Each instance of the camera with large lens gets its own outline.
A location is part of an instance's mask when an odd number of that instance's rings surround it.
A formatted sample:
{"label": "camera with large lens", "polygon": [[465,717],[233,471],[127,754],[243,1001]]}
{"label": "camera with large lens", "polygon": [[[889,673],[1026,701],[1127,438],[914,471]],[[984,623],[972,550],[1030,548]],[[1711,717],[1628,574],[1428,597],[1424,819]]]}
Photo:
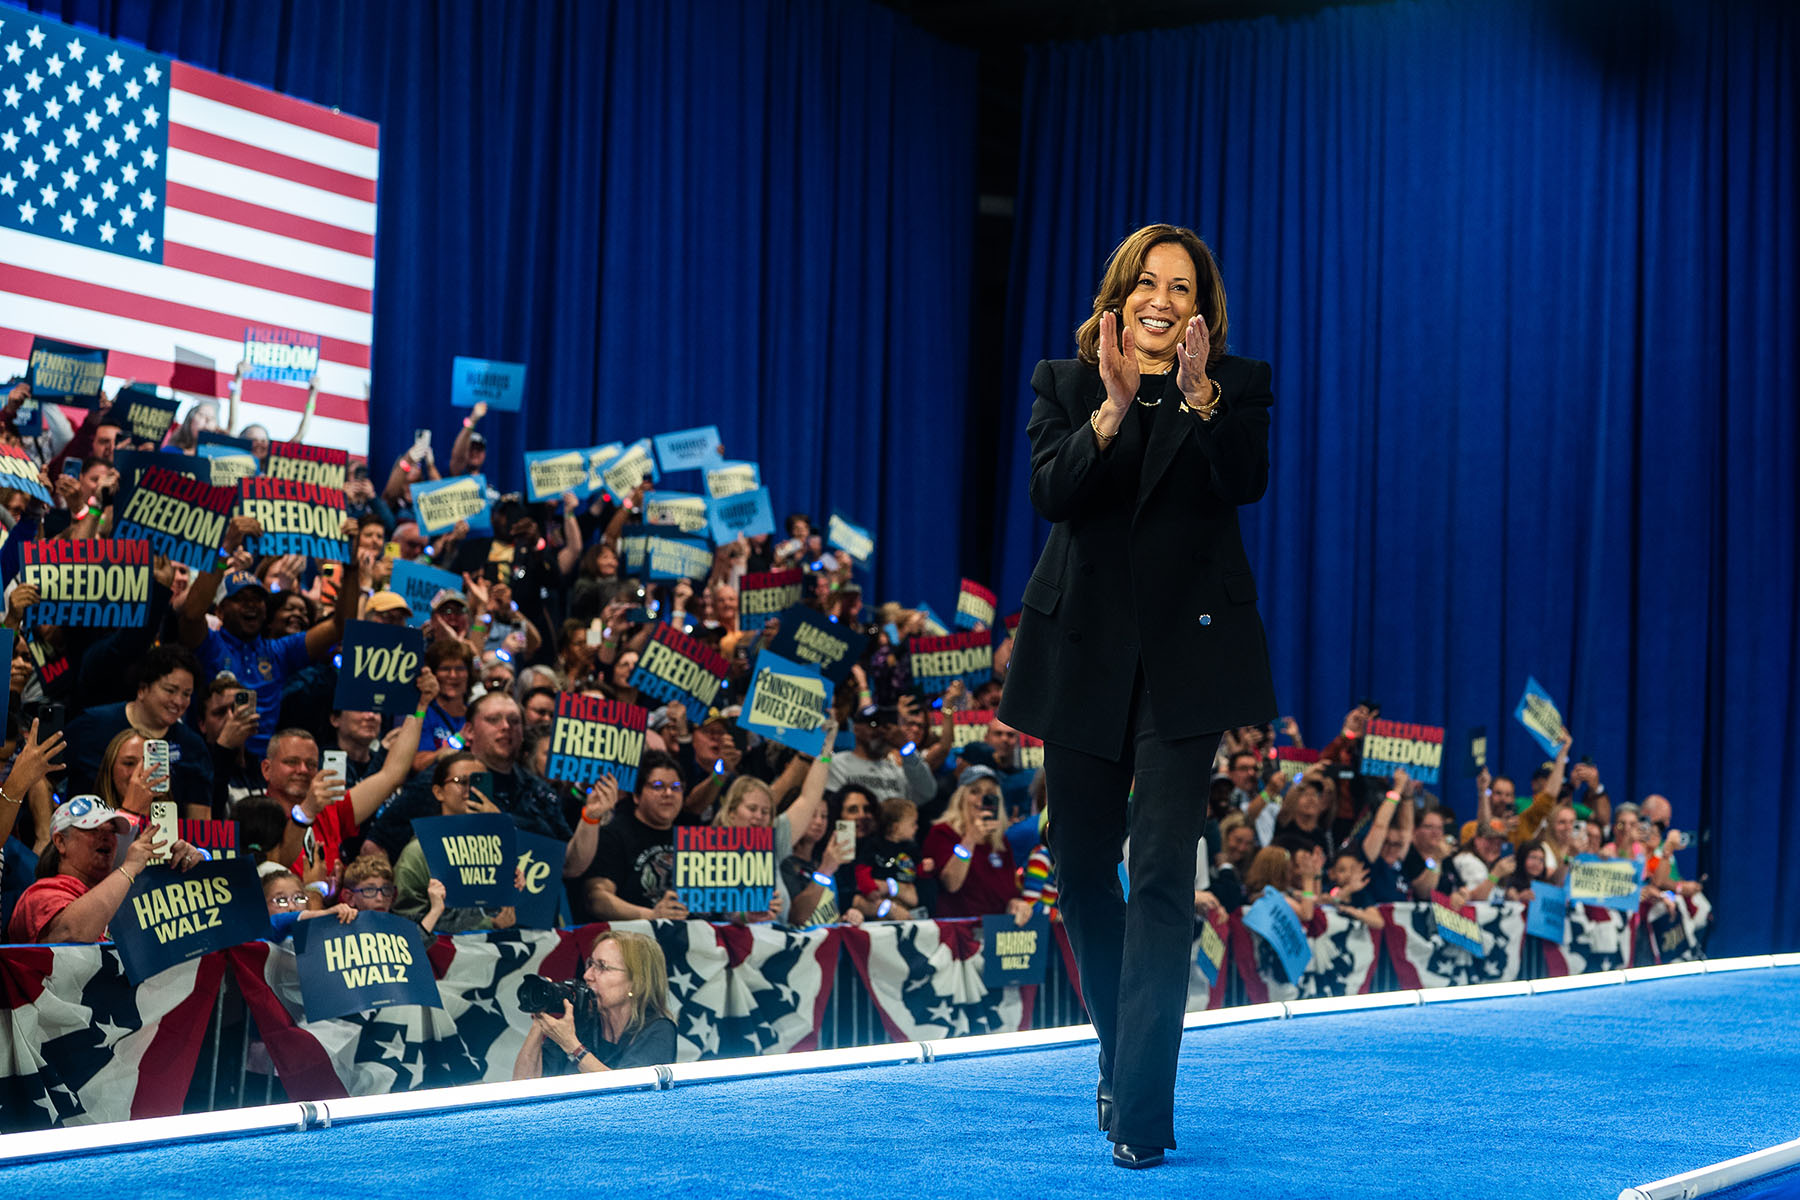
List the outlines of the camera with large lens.
{"label": "camera with large lens", "polygon": [[521,1010],[527,1014],[550,1013],[561,1015],[566,1001],[577,1012],[582,1009],[586,995],[586,988],[578,981],[556,981],[534,974],[528,974],[521,980],[518,991],[518,999]]}

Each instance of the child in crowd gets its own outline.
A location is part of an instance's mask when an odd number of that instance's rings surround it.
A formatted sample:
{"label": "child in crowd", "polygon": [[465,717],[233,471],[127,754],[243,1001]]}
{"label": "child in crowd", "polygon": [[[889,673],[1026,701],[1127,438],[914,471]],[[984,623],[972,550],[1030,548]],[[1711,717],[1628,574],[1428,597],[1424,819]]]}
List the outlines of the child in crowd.
{"label": "child in crowd", "polygon": [[350,905],[342,903],[332,907],[308,911],[308,894],[297,875],[276,863],[263,863],[258,868],[268,913],[279,941],[291,936],[293,924],[298,920],[334,915],[342,924],[354,920],[358,910]]}
{"label": "child in crowd", "polygon": [[917,841],[919,815],[917,805],[905,798],[890,798],[881,803],[879,811],[881,835],[865,842],[859,854],[856,874],[858,894],[874,904],[877,917],[901,917],[920,907],[918,892],[919,856]]}

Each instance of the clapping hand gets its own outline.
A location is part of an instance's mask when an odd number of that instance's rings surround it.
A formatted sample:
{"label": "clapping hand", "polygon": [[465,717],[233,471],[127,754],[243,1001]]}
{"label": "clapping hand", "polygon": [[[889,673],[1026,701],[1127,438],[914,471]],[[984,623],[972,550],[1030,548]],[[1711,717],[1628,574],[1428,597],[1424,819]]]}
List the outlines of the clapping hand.
{"label": "clapping hand", "polygon": [[1106,407],[1112,410],[1111,416],[1121,419],[1135,398],[1139,387],[1140,376],[1133,333],[1128,326],[1120,331],[1118,314],[1109,311],[1102,314],[1099,335],[1099,369],[1107,394]]}
{"label": "clapping hand", "polygon": [[1196,314],[1189,322],[1183,338],[1177,347],[1178,372],[1177,384],[1189,404],[1193,407],[1207,409],[1213,405],[1214,387],[1206,372],[1210,351],[1210,334],[1204,316]]}

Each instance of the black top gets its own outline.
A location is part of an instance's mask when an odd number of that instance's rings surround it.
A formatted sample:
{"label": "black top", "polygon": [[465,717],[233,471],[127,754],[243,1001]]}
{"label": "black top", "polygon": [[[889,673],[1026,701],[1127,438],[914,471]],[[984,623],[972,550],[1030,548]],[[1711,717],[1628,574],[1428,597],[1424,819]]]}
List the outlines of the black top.
{"label": "black top", "polygon": [[654,907],[673,884],[674,829],[653,829],[632,814],[619,814],[599,832],[594,857],[583,878],[604,878],[613,880],[619,900],[634,906]]}
{"label": "black top", "polygon": [[[677,1033],[674,1023],[666,1018],[654,1018],[635,1034],[617,1043],[605,1041],[597,1010],[576,1014],[577,1035],[583,1044],[603,1065],[612,1070],[670,1064],[675,1061]],[[543,1045],[543,1074],[547,1076],[575,1074],[580,1070],[555,1043],[546,1039]]]}

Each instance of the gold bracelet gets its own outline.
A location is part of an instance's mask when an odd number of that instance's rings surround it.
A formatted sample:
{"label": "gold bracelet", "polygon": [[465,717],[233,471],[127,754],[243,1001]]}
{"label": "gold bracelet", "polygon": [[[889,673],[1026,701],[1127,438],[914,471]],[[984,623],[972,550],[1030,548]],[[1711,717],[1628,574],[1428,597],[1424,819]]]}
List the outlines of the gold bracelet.
{"label": "gold bracelet", "polygon": [[1110,435],[1102,433],[1098,424],[1099,411],[1097,408],[1090,416],[1090,426],[1095,434],[1100,449],[1105,450],[1118,436],[1117,432]]}
{"label": "gold bracelet", "polygon": [[1209,421],[1216,416],[1222,399],[1222,387],[1216,380],[1208,380],[1212,383],[1213,394],[1210,400],[1198,406],[1189,404],[1184,395],[1180,402],[1183,410],[1188,413],[1197,415],[1204,421]]}
{"label": "gold bracelet", "polygon": [[0,787],[0,801],[4,801],[15,806],[20,806],[22,802],[9,796],[5,791],[3,787]]}

